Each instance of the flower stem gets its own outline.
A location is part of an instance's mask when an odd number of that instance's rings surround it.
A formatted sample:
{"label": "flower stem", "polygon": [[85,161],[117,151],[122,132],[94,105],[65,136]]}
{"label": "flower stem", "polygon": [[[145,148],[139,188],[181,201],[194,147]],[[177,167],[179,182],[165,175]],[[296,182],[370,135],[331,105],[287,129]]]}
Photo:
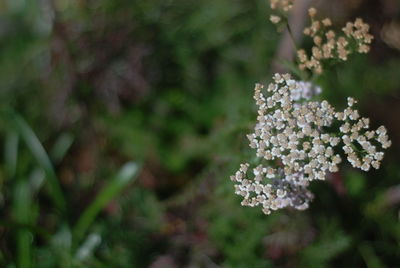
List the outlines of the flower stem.
{"label": "flower stem", "polygon": [[298,51],[298,47],[295,40],[294,36],[289,23],[290,22],[286,21],[286,27],[291,40],[293,45],[296,52]]}

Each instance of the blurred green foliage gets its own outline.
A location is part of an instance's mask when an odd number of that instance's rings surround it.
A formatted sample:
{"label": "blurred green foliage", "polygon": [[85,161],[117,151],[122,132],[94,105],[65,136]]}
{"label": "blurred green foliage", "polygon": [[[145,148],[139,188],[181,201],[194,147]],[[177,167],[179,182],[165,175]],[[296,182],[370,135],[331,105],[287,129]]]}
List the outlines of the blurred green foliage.
{"label": "blurred green foliage", "polygon": [[[1,148],[4,152],[0,168],[0,267],[329,267],[342,265],[346,267],[395,267],[400,261],[399,189],[400,170],[398,163],[399,120],[392,117],[399,113],[400,54],[378,40],[370,56],[357,56],[325,73],[317,82],[324,89],[323,96],[336,105],[343,106],[348,95],[360,99],[361,113],[371,117],[373,125],[386,124],[394,143],[379,171],[364,173],[347,167],[327,183],[314,183],[313,188],[316,198],[307,212],[282,211],[267,217],[257,209],[242,208],[229,179],[240,163],[252,157],[245,136],[256,119],[252,96],[254,83],[268,81],[280,37],[269,21],[267,1],[182,0],[168,1],[152,0],[44,1],[8,0],[0,3],[0,126]],[[367,18],[375,29],[381,26],[379,18],[384,15],[377,12]],[[359,9],[350,11],[356,16],[372,4],[367,1],[361,1]],[[142,163],[137,180],[133,183],[138,166]],[[380,6],[385,7],[385,1],[378,1]]]}

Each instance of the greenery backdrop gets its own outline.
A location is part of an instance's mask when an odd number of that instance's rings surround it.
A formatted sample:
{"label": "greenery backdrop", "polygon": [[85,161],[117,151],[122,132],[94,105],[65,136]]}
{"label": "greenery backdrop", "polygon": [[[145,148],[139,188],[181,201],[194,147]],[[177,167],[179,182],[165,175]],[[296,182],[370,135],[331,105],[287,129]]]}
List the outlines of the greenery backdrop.
{"label": "greenery backdrop", "polygon": [[400,262],[400,179],[399,155],[400,133],[400,71],[399,35],[400,4],[393,0],[322,1],[323,13],[329,15],[339,27],[348,19],[360,16],[370,23],[375,38],[370,55],[356,56],[325,73],[317,82],[323,89],[323,96],[336,105],[344,106],[346,96],[358,97],[361,113],[371,117],[373,126],[386,125],[393,144],[379,170],[366,173],[346,167],[327,182],[315,182],[312,188],[316,197],[309,210],[302,212],[286,210],[265,217],[259,209],[242,208],[229,177],[250,154],[245,136],[255,122],[255,106],[252,98],[254,82],[269,82],[280,36],[268,20],[270,11],[266,0],[176,0],[172,1],[90,0],[71,1],[63,0],[5,0],[0,3],[0,148],[3,152],[0,170],[0,267],[334,267],[396,267]]}

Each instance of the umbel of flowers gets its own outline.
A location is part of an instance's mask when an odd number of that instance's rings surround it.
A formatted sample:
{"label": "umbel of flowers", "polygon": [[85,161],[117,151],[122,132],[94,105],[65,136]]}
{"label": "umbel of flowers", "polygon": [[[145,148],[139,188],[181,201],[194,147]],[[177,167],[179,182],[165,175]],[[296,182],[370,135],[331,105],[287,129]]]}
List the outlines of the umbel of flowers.
{"label": "umbel of flowers", "polygon": [[[391,143],[388,138],[386,129],[382,126],[375,130],[369,130],[369,118],[360,117],[358,110],[353,108],[356,101],[352,98],[348,98],[348,107],[342,111],[336,111],[326,100],[320,101],[314,101],[310,99],[321,91],[318,87],[313,87],[311,83],[301,82],[293,80],[289,74],[274,74],[273,81],[266,89],[261,85],[256,83],[254,96],[258,109],[257,122],[252,133],[247,136],[250,142],[250,147],[254,149],[260,164],[251,168],[248,163],[241,164],[239,169],[230,179],[235,182],[235,193],[243,197],[242,206],[261,206],[264,213],[268,214],[274,210],[290,207],[300,210],[306,209],[313,197],[312,193],[307,189],[312,180],[325,180],[327,172],[337,172],[342,159],[339,153],[343,152],[353,167],[368,171],[371,167],[378,169],[384,154],[381,150],[389,147]],[[337,130],[331,130],[337,125]]]}
{"label": "umbel of flowers", "polygon": [[[250,142],[250,147],[255,150],[258,164],[252,167],[247,163],[241,164],[239,169],[230,179],[235,182],[235,193],[243,197],[242,206],[261,206],[264,213],[268,214],[275,210],[288,207],[300,210],[307,209],[314,195],[307,189],[312,180],[325,180],[328,172],[337,172],[343,155],[353,167],[366,171],[372,168],[378,169],[384,156],[383,149],[390,147],[391,142],[388,138],[386,128],[382,126],[375,130],[370,130],[368,118],[361,117],[358,111],[354,107],[356,100],[348,97],[346,110],[338,111],[325,100],[319,101],[313,99],[321,92],[320,88],[309,82],[293,80],[289,74],[275,74],[272,83],[265,88],[260,84],[255,85],[254,98],[258,107],[257,122],[252,133],[247,136]],[[303,49],[297,50],[299,72],[311,71],[314,77],[323,72],[323,61],[330,59],[345,61],[352,52],[367,53],[373,37],[368,33],[369,25],[357,18],[354,23],[348,22],[340,34],[331,29],[332,23],[329,18],[316,19],[317,10],[311,7],[308,12],[312,24],[302,32],[313,39],[313,46],[310,53]],[[270,0],[271,9],[277,12],[269,18],[275,24],[285,24],[290,34],[288,14],[296,1],[290,0]]]}

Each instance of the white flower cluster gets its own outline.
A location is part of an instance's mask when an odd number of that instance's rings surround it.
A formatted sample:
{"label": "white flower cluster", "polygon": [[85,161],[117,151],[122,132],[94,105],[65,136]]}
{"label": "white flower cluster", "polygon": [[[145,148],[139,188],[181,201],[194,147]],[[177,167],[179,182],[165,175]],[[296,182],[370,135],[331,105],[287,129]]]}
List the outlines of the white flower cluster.
{"label": "white flower cluster", "polygon": [[[253,169],[253,177],[248,175],[249,164],[242,164],[239,170],[230,178],[236,182],[235,193],[243,197],[242,206],[262,206],[264,214],[269,214],[271,211],[286,207],[292,207],[300,210],[308,208],[309,202],[313,197],[307,188],[311,180],[324,180],[327,172],[338,172],[338,164],[343,160],[337,151],[341,147],[352,165],[363,170],[369,170],[370,166],[378,168],[384,154],[376,150],[379,143],[383,149],[391,145],[383,125],[375,131],[369,131],[369,119],[360,117],[357,110],[353,110],[354,99],[348,97],[348,107],[342,112],[338,112],[326,101],[310,101],[311,97],[319,93],[321,89],[308,83],[292,80],[289,74],[275,74],[273,82],[267,87],[267,97],[262,93],[263,85],[256,84],[254,97],[258,106],[258,121],[254,129],[254,133],[248,135],[250,147],[256,150],[256,154],[260,161],[266,163]],[[338,134],[327,132],[327,128],[333,128],[338,122],[341,126]]]}
{"label": "white flower cluster", "polygon": [[291,89],[290,92],[291,98],[294,103],[295,107],[296,106],[298,101],[305,100],[309,100],[314,96],[318,95],[323,91],[320,87],[312,85],[310,82],[298,81],[296,87]]}

